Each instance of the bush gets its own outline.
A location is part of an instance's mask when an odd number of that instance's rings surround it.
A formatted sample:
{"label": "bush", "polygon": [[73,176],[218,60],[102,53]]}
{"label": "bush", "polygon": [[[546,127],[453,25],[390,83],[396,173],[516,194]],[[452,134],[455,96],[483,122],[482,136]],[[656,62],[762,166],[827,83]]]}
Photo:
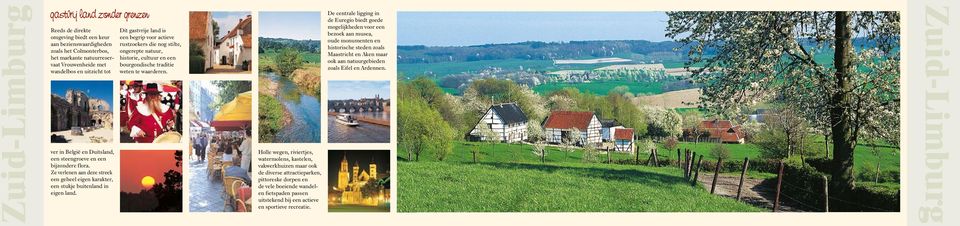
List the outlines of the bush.
{"label": "bush", "polygon": [[283,76],[287,76],[292,75],[293,71],[301,67],[303,63],[301,55],[299,51],[293,48],[288,47],[283,49],[275,55],[274,62],[275,68],[277,73]]}
{"label": "bush", "polygon": [[729,150],[724,146],[719,143],[713,146],[710,150],[710,155],[718,159],[730,159],[731,154]]}
{"label": "bush", "polygon": [[[795,156],[815,157],[819,156],[823,156],[822,146],[818,145],[813,141],[817,139],[810,135],[805,135],[801,138],[795,138],[790,142],[788,142],[787,136],[783,131],[769,128],[760,129],[758,133],[752,136],[752,141],[760,150],[762,158],[777,159],[782,159]],[[793,148],[793,153],[789,153],[789,147]]]}
{"label": "bush", "polygon": [[[824,206],[823,189],[828,180],[824,180],[825,175],[808,164],[797,159],[790,159],[784,162],[782,190],[782,196],[787,198],[780,199],[786,203],[793,203],[794,207],[810,211],[824,211]],[[774,180],[772,184],[776,184],[777,177],[767,180]],[[797,202],[802,202],[802,204],[796,203]]]}
{"label": "bush", "polygon": [[589,163],[598,162],[599,158],[599,151],[591,145],[586,145],[582,150],[582,156],[581,160],[586,163]]}
{"label": "bush", "polygon": [[868,186],[872,183],[861,183],[866,185],[861,185],[841,194],[837,194],[843,199],[835,201],[831,196],[830,211],[855,212],[900,212],[900,193],[899,189],[884,188],[883,186]]}
{"label": "bush", "polygon": [[412,98],[398,102],[399,112],[405,112],[398,116],[398,131],[402,131],[398,134],[398,149],[408,153],[407,160],[412,160],[419,161],[419,157],[423,154],[428,153],[432,153],[437,160],[442,161],[453,152],[452,142],[456,136],[455,132],[442,118],[439,113],[422,100],[418,98]]}
{"label": "bush", "polygon": [[203,73],[206,71],[205,64],[206,59],[202,56],[190,56],[190,60],[189,71],[190,73],[195,74]]}
{"label": "bush", "polygon": [[206,58],[204,57],[204,53],[199,43],[195,42],[189,42],[189,72],[194,74],[199,73],[203,73],[207,70],[205,66]]}
{"label": "bush", "polygon": [[[815,211],[823,211],[824,203],[823,190],[830,176],[817,169],[828,166],[823,159],[815,159],[802,162],[797,159],[793,158],[785,162],[783,184],[781,192],[787,198],[781,199],[787,203],[794,203],[794,207]],[[830,200],[829,207],[831,212],[890,212],[899,212],[899,189],[880,184],[868,183],[858,183],[857,187],[844,189],[831,187],[829,191]],[[814,168],[809,162],[821,165]],[[794,202],[803,202],[798,205]],[[823,179],[827,175],[827,181]]]}
{"label": "bush", "polygon": [[668,138],[663,142],[663,144],[664,148],[668,150],[672,150],[676,148],[678,146],[679,142],[676,136],[672,136]]}
{"label": "bush", "polygon": [[266,143],[273,142],[275,135],[283,125],[283,121],[284,107],[273,97],[268,95],[258,94],[259,102],[259,141]]}

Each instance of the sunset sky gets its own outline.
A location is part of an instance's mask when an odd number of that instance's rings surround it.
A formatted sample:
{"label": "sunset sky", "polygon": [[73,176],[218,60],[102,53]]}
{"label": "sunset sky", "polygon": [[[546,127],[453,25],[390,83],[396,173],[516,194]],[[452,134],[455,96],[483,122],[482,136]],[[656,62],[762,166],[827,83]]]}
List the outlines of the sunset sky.
{"label": "sunset sky", "polygon": [[181,168],[176,166],[176,161],[174,157],[175,150],[122,150],[120,153],[120,188],[122,192],[138,193],[145,188],[141,184],[141,179],[145,176],[151,176],[156,179],[156,183],[163,183],[163,173],[172,169],[181,173]]}

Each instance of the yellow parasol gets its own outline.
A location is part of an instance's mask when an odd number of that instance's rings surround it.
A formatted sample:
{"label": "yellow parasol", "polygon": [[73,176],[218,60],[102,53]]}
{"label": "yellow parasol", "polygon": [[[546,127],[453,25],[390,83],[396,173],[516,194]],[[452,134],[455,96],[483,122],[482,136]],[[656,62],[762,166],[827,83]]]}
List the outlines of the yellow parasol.
{"label": "yellow parasol", "polygon": [[235,99],[227,103],[220,107],[220,111],[216,113],[210,125],[216,129],[216,131],[233,131],[240,130],[245,127],[249,128],[251,124],[252,114],[252,110],[251,91],[247,91],[236,96]]}

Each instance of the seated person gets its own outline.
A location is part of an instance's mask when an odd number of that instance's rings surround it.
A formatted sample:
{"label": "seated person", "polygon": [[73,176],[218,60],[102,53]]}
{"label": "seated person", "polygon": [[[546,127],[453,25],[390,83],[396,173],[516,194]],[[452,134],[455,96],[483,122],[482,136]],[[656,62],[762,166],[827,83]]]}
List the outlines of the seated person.
{"label": "seated person", "polygon": [[223,144],[221,145],[223,152],[222,161],[225,162],[232,162],[233,160],[233,148],[227,145],[228,144]]}

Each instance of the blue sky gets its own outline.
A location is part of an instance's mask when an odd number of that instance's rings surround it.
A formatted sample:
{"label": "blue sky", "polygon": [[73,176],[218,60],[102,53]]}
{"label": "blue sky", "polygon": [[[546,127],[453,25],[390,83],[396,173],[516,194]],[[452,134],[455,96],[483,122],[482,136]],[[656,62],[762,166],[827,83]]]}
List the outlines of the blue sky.
{"label": "blue sky", "polygon": [[71,89],[85,92],[88,97],[95,99],[101,99],[113,106],[113,95],[114,93],[112,81],[51,81],[51,93],[64,98],[66,91]]}
{"label": "blue sky", "polygon": [[668,17],[662,12],[399,12],[398,17],[398,45],[454,46],[521,42],[526,41],[545,41],[549,42],[595,40],[637,40],[664,41],[668,40],[664,35]]}
{"label": "blue sky", "polygon": [[390,93],[390,85],[389,81],[350,80],[330,80],[328,83],[328,99],[333,100],[355,99],[364,98],[371,98],[378,94],[385,99],[389,99]]}
{"label": "blue sky", "polygon": [[260,12],[258,17],[259,21],[259,37],[280,38],[285,38],[301,40],[320,40],[321,32],[321,14],[318,12]]}
{"label": "blue sky", "polygon": [[[240,19],[244,18],[248,15],[252,14],[249,12],[212,12],[213,20],[217,22],[220,29],[220,31],[217,35],[218,38],[222,38],[224,36],[238,24]],[[253,22],[257,22],[255,17]]]}

